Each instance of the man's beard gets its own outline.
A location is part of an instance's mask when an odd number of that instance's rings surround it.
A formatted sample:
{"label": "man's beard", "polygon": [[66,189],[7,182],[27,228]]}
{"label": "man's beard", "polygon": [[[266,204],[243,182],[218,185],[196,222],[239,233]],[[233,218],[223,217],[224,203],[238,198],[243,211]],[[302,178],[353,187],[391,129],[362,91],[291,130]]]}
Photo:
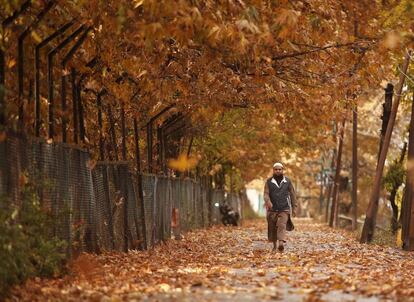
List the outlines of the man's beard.
{"label": "man's beard", "polygon": [[283,178],[283,174],[278,175],[280,174],[273,174],[273,178],[276,180],[281,181]]}

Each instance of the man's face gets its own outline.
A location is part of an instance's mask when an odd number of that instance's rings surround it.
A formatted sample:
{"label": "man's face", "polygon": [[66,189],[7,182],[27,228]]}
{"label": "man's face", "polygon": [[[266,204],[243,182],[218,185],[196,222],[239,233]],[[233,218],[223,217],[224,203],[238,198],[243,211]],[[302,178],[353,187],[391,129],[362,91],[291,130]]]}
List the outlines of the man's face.
{"label": "man's face", "polygon": [[273,174],[277,176],[283,175],[283,168],[279,167],[274,167],[273,170]]}

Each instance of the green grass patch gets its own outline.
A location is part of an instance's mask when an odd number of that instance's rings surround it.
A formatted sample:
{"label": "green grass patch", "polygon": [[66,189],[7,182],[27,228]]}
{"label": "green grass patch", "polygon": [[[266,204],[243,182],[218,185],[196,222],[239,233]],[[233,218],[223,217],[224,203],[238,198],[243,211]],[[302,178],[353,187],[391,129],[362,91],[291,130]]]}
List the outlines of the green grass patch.
{"label": "green grass patch", "polygon": [[43,277],[50,277],[55,276],[61,273],[66,260],[66,242],[55,237],[51,236],[55,223],[51,214],[41,207],[38,196],[33,189],[29,187],[25,187],[21,195],[22,198],[20,207],[14,206],[8,198],[1,198],[0,203],[0,248],[0,296],[4,297],[12,286],[24,282],[27,278],[36,276]]}

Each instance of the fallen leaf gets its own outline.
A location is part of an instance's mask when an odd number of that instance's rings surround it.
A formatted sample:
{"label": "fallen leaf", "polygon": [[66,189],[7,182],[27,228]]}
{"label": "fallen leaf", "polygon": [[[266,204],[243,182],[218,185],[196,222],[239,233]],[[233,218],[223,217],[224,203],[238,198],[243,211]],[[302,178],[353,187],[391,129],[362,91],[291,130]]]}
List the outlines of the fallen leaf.
{"label": "fallen leaf", "polygon": [[173,169],[182,172],[192,169],[196,166],[198,162],[197,158],[190,157],[190,158],[185,155],[186,154],[182,154],[176,159],[170,159],[168,163],[168,166]]}

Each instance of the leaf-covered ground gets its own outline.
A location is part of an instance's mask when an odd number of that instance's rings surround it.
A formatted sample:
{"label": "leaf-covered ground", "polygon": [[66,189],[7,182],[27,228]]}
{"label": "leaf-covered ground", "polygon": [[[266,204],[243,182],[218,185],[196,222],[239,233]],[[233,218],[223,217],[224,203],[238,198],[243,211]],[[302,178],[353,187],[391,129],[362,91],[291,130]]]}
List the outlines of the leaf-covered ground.
{"label": "leaf-covered ground", "polygon": [[72,264],[70,273],[61,279],[45,280],[35,279],[14,290],[11,300],[35,301],[77,301],[81,300],[98,301],[247,301],[270,300],[301,301],[414,301],[414,254],[390,248],[371,245],[361,245],[347,233],[337,230],[333,230],[305,219],[296,219],[296,230],[291,233],[285,253],[270,252],[271,246],[266,241],[266,227],[263,220],[246,222],[243,227],[215,227],[186,234],[181,241],[172,240],[148,252],[113,253],[96,256],[83,255]]}

